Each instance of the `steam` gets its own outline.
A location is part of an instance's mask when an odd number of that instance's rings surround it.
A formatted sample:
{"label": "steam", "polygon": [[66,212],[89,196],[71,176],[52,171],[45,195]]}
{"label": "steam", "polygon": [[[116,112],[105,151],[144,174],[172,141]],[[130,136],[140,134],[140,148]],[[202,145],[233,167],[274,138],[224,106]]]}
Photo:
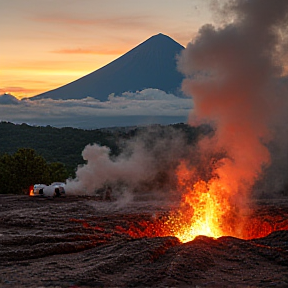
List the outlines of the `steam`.
{"label": "steam", "polygon": [[116,181],[123,181],[128,182],[132,185],[140,181],[150,177],[150,173],[148,169],[149,163],[151,160],[149,156],[145,158],[145,154],[141,146],[136,146],[132,155],[128,158],[121,155],[114,161],[109,157],[110,150],[106,147],[102,147],[96,144],[86,146],[82,154],[84,160],[87,160],[87,164],[81,167],[77,171],[77,176],[78,180],[75,188],[81,191],[80,188],[88,194],[93,194],[96,190],[101,188],[106,184],[112,184]]}
{"label": "steam", "polygon": [[95,195],[95,191],[104,187],[112,187],[114,197],[123,202],[121,205],[134,199],[132,192],[137,194],[138,191],[143,194],[157,188],[163,191],[167,188],[169,191],[175,180],[175,176],[173,172],[179,163],[179,159],[189,152],[183,133],[170,127],[159,127],[155,126],[143,131],[132,140],[127,141],[123,146],[122,152],[117,156],[111,157],[109,148],[100,146],[96,144],[86,146],[82,153],[84,159],[87,163],[78,167],[75,179],[68,179],[66,189],[70,194],[78,194]]}
{"label": "steam", "polygon": [[[235,196],[238,200],[243,198],[247,192],[271,162],[271,157],[267,145],[272,139],[276,139],[273,129],[286,118],[288,104],[287,85],[285,81],[285,67],[287,58],[288,30],[288,0],[239,0],[226,2],[221,6],[214,6],[216,14],[221,16],[222,22],[218,27],[209,24],[202,27],[197,36],[182,53],[178,62],[179,70],[187,76],[182,87],[185,93],[192,96],[195,108],[190,114],[189,122],[192,124],[201,121],[207,121],[214,124],[216,128],[215,137],[210,141],[200,142],[200,147],[207,150],[213,140],[213,151],[225,150],[229,156],[219,162],[215,172],[230,191],[234,191]],[[277,137],[279,141],[287,136],[287,129],[278,126]],[[287,151],[287,147],[281,151]]]}

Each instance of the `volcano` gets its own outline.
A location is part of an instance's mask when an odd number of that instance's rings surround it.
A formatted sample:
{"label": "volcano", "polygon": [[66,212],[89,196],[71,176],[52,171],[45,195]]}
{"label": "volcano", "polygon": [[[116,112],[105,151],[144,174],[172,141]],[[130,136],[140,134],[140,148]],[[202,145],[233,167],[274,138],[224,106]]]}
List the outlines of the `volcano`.
{"label": "volcano", "polygon": [[133,92],[142,90],[148,88],[153,88],[178,95],[180,90],[180,86],[184,76],[176,70],[176,56],[185,48],[169,37],[160,33],[151,37],[122,56],[103,67],[77,80],[53,90],[35,96],[29,99],[37,99],[50,98],[55,100],[60,99],[80,99],[88,97],[92,97],[101,101],[106,101],[111,93],[118,95],[127,91]]}

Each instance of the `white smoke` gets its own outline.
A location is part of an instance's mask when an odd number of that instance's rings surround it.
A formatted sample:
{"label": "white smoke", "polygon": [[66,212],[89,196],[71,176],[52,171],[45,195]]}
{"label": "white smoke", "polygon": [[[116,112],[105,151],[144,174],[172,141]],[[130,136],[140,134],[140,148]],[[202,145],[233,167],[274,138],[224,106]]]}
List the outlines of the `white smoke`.
{"label": "white smoke", "polygon": [[120,155],[112,157],[110,154],[110,149],[106,147],[102,147],[96,144],[86,146],[82,153],[84,159],[87,163],[78,167],[75,179],[68,179],[66,189],[69,194],[78,194],[95,195],[98,189],[108,187],[112,187],[113,195],[119,198],[120,196],[128,201],[132,200],[133,196],[129,195],[129,193],[140,191],[144,193],[150,190],[170,190],[172,184],[175,179],[174,172],[181,158],[188,154],[189,150],[183,133],[170,127],[159,127],[155,126],[150,128],[136,137],[126,142]]}
{"label": "white smoke", "polygon": [[108,147],[101,147],[96,144],[86,146],[82,154],[84,159],[88,163],[78,168],[76,175],[77,175],[76,181],[69,181],[66,188],[70,191],[82,191],[88,194],[93,194],[98,189],[102,188],[105,184],[109,184],[113,186],[117,184],[117,182],[127,182],[132,186],[133,186],[140,181],[145,180],[150,178],[153,171],[150,167],[152,160],[149,155],[147,155],[141,146],[136,146],[131,156],[121,155],[115,159],[111,159],[109,155],[110,151]]}

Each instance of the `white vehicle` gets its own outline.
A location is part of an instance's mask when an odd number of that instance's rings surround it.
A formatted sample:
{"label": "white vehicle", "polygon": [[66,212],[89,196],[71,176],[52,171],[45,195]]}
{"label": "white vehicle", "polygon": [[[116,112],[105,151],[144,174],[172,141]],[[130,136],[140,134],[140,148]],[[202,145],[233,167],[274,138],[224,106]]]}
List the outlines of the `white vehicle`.
{"label": "white vehicle", "polygon": [[55,197],[60,196],[64,196],[66,192],[65,191],[65,183],[61,182],[53,182],[49,187],[51,186],[54,189],[52,189],[54,192],[53,196]]}
{"label": "white vehicle", "polygon": [[35,184],[35,185],[30,187],[29,192],[29,196],[44,196],[44,188],[48,186],[44,184]]}
{"label": "white vehicle", "polygon": [[30,188],[29,195],[30,196],[34,196],[53,197],[58,197],[62,195],[65,195],[65,183],[61,182],[54,182],[50,185],[40,184],[36,184]]}

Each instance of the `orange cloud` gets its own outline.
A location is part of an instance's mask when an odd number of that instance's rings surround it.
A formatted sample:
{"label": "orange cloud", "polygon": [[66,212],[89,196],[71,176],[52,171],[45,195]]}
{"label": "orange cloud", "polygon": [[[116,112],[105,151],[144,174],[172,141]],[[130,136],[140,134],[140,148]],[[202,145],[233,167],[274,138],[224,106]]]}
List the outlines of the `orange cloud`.
{"label": "orange cloud", "polygon": [[96,26],[96,25],[119,29],[120,28],[138,29],[141,28],[147,29],[147,27],[150,28],[153,26],[155,28],[152,21],[150,16],[146,15],[129,16],[105,18],[89,19],[74,18],[66,15],[48,15],[46,16],[38,17],[34,17],[32,20],[39,22],[53,23],[60,24],[76,25],[91,26],[91,25]]}
{"label": "orange cloud", "polygon": [[98,49],[77,48],[73,49],[63,49],[51,51],[52,53],[69,54],[88,54],[105,55],[121,55],[127,52],[126,50],[114,49]]}
{"label": "orange cloud", "polygon": [[20,98],[27,97],[27,95],[35,95],[39,93],[41,93],[42,90],[38,89],[29,89],[22,87],[3,87],[5,88],[0,88],[0,94],[2,94],[6,93],[11,94],[16,97],[20,99]]}

